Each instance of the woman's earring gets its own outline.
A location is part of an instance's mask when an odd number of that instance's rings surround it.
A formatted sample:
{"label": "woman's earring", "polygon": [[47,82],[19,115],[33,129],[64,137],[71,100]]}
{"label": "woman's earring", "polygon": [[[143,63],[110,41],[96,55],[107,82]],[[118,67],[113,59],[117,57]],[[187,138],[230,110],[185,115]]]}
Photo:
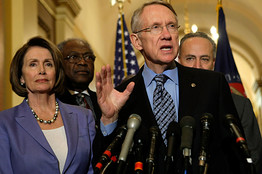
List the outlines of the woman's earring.
{"label": "woman's earring", "polygon": [[23,82],[19,83],[22,85],[20,86],[24,86],[24,83]]}

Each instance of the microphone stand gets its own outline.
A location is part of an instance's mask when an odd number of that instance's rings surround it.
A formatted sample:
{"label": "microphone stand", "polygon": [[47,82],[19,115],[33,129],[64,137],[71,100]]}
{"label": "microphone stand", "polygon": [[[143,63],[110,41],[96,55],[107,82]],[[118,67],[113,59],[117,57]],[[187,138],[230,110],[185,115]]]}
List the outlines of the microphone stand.
{"label": "microphone stand", "polygon": [[207,172],[208,164],[205,162],[207,162],[207,158],[209,158],[209,140],[212,128],[211,125],[213,124],[214,120],[213,115],[209,113],[204,113],[201,117],[200,119],[201,123],[202,130],[201,141],[201,145],[200,154],[198,160],[199,158],[199,166],[200,174],[206,174]]}
{"label": "microphone stand", "polygon": [[146,159],[147,167],[147,173],[149,174],[153,174],[154,172],[155,165],[154,162],[154,157],[155,149],[156,141],[158,134],[157,127],[154,126],[150,128],[150,130],[152,134],[150,149],[148,158]]}
{"label": "microphone stand", "polygon": [[253,162],[249,153],[247,154],[245,154],[245,158],[247,163],[247,166],[249,170],[249,173],[247,174],[256,174],[256,170]]}
{"label": "microphone stand", "polygon": [[134,173],[137,174],[143,174],[143,159],[142,152],[143,154],[142,150],[143,146],[141,139],[138,139],[138,141],[135,147],[135,162]]}
{"label": "microphone stand", "polygon": [[206,162],[208,157],[207,157],[205,152],[203,151],[202,151],[199,157],[199,169],[200,173],[198,174],[206,174],[207,172],[208,167],[208,163]]}
{"label": "microphone stand", "polygon": [[[154,154],[154,152],[151,148],[150,150],[149,157],[147,158],[147,162],[148,168],[147,166],[148,170],[148,174],[153,174],[154,172],[154,166],[155,168],[154,160],[154,156],[151,154]],[[155,142],[154,143],[155,145]]]}
{"label": "microphone stand", "polygon": [[116,172],[116,174],[121,174],[125,172],[123,172],[126,165],[126,162],[122,160],[121,160],[119,161],[118,162],[118,166]]}
{"label": "microphone stand", "polygon": [[115,164],[116,166],[117,157],[116,156],[112,156],[110,160],[100,172],[99,174],[106,174],[111,172],[109,171],[113,171],[111,170],[115,171],[115,166],[116,168]]}
{"label": "microphone stand", "polygon": [[238,126],[234,116],[231,114],[227,114],[226,116],[226,120],[230,129],[232,133],[235,137],[236,138],[236,142],[239,146],[240,150],[241,150],[244,157],[245,158],[248,169],[249,174],[255,174],[256,172],[256,170],[253,162],[245,139],[241,133],[241,132]]}
{"label": "microphone stand", "polygon": [[191,174],[192,172],[191,164],[192,162],[191,157],[190,159],[191,153],[191,149],[187,148],[185,148],[183,149],[184,161],[184,167],[183,174]]}
{"label": "microphone stand", "polygon": [[204,166],[200,166],[200,174],[206,174],[207,172],[208,165],[207,162]]}

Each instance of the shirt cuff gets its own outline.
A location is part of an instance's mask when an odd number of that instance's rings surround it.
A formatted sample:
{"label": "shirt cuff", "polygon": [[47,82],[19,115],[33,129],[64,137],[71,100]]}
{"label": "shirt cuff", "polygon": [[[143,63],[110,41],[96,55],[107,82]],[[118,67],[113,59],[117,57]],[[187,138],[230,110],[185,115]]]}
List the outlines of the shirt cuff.
{"label": "shirt cuff", "polygon": [[100,127],[101,131],[104,136],[108,136],[109,135],[113,132],[117,125],[117,120],[113,121],[115,122],[109,124],[105,126],[101,120],[100,123]]}

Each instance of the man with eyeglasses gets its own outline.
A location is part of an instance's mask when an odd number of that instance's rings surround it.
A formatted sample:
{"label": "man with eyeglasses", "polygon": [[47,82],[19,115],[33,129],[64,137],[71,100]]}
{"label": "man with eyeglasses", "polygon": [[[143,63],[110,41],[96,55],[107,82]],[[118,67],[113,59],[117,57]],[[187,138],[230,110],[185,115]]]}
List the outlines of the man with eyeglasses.
{"label": "man with eyeglasses", "polygon": [[162,33],[164,27],[166,27],[169,32],[172,33],[176,33],[178,30],[179,27],[181,27],[174,24],[169,24],[165,26],[161,26],[157,24],[155,25],[154,25],[150,27],[134,32],[136,34],[144,31],[147,32],[151,32],[153,34],[157,35],[161,33]]}
{"label": "man with eyeglasses", "polygon": [[63,60],[65,73],[66,77],[65,81],[65,85],[67,89],[64,94],[58,97],[61,101],[69,104],[78,105],[92,110],[94,116],[97,124],[99,119],[97,117],[101,117],[101,112],[99,107],[97,101],[96,93],[90,90],[89,87],[90,82],[93,80],[94,72],[94,66],[95,56],[91,47],[88,42],[82,39],[75,38],[71,38],[62,42],[58,44],[58,48],[59,48],[63,56]]}
{"label": "man with eyeglasses", "polygon": [[[145,60],[145,64],[140,70],[137,75],[123,83],[114,90],[111,78],[111,69],[109,65],[104,67],[96,75],[96,89],[98,101],[102,112],[101,123],[107,127],[108,136],[114,135],[116,127],[126,124],[128,119],[131,114],[138,114],[142,119],[141,124],[134,136],[133,143],[141,141],[143,145],[142,155],[143,169],[146,174],[150,170],[147,165],[148,160],[151,144],[151,136],[150,129],[155,125],[159,131],[154,154],[150,154],[154,156],[154,173],[161,174],[166,172],[166,157],[168,148],[173,148],[174,153],[170,164],[172,173],[200,173],[199,158],[201,146],[201,135],[202,133],[200,119],[204,113],[209,113],[213,115],[214,119],[210,134],[209,147],[209,151],[207,157],[207,173],[218,174],[234,174],[247,173],[246,167],[243,159],[240,155],[240,150],[234,140],[224,122],[225,115],[230,113],[237,116],[237,112],[234,106],[228,85],[223,75],[215,72],[189,68],[181,65],[175,61],[179,47],[179,27],[176,13],[171,5],[163,1],[152,1],[144,4],[134,12],[131,22],[132,33],[130,36],[133,46],[140,51]],[[184,150],[179,148],[180,144],[180,138],[176,139],[174,147],[170,147],[166,135],[168,125],[174,122],[178,123],[186,116],[192,116],[195,120],[195,128],[192,140],[192,147],[187,147],[192,151],[189,155],[189,161]],[[124,173],[133,173],[135,164],[131,161],[134,150],[127,157],[127,169]],[[243,132],[242,128],[238,118],[236,118],[236,123]],[[185,169],[184,161],[187,161],[190,167]],[[137,147],[135,143],[133,147]],[[190,127],[190,125],[184,125]]]}

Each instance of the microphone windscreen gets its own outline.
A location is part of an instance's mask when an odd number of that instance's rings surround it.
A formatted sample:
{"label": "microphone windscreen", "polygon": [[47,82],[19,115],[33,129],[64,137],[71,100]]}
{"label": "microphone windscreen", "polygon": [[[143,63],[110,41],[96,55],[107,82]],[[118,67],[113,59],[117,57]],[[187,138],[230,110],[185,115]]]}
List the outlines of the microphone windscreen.
{"label": "microphone windscreen", "polygon": [[180,127],[189,126],[191,126],[194,130],[195,126],[195,119],[191,116],[186,116],[182,117],[182,118],[179,124],[180,124]]}
{"label": "microphone windscreen", "polygon": [[191,149],[192,145],[193,137],[193,130],[195,127],[195,119],[191,116],[186,116],[182,117],[182,118],[180,122],[180,126],[182,130],[181,143],[181,149],[187,148]]}
{"label": "microphone windscreen", "polygon": [[236,122],[236,118],[231,114],[228,114],[224,117],[226,117],[226,121],[229,123],[233,122],[234,123]]}
{"label": "microphone windscreen", "polygon": [[209,113],[204,113],[201,117],[200,119],[201,123],[202,123],[206,121],[210,124],[212,124],[214,119],[213,115]]}
{"label": "microphone windscreen", "polygon": [[181,131],[180,127],[178,123],[174,121],[172,121],[169,125],[167,129],[166,138],[167,136],[167,138],[171,136],[177,137],[181,135]]}

